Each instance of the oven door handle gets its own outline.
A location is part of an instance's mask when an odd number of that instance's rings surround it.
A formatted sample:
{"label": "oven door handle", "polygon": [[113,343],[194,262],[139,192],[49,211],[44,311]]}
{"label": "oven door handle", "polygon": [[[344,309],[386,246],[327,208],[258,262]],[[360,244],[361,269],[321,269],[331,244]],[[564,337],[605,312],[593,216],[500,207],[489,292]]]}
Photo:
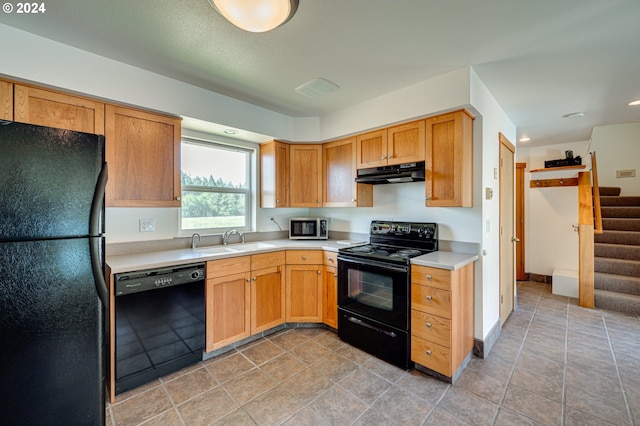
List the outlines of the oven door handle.
{"label": "oven door handle", "polygon": [[391,264],[368,259],[356,259],[344,257],[339,255],[337,259],[346,263],[357,265],[378,267],[393,271],[404,272],[408,272],[409,268],[408,266],[401,266],[391,265]]}
{"label": "oven door handle", "polygon": [[359,325],[376,331],[379,333],[385,334],[391,337],[397,337],[396,333],[384,330],[381,329],[373,325],[354,317],[350,316],[348,318],[349,321]]}

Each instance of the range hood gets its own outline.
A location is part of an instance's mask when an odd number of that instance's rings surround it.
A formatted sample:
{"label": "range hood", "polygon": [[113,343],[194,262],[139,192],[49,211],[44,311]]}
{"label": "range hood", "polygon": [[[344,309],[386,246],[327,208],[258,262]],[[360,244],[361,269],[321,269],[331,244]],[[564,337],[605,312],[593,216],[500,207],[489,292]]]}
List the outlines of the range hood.
{"label": "range hood", "polygon": [[354,182],[369,184],[384,184],[410,182],[421,181],[425,181],[425,162],[415,162],[403,164],[362,169],[357,169],[357,176]]}

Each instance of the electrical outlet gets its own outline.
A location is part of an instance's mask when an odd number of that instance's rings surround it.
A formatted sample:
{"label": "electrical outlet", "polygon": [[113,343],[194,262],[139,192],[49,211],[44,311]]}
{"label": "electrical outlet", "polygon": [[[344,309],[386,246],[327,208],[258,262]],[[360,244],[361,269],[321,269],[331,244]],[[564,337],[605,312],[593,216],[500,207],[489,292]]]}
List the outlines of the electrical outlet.
{"label": "electrical outlet", "polygon": [[155,231],[155,219],[140,219],[139,222],[139,231],[142,232],[150,232]]}

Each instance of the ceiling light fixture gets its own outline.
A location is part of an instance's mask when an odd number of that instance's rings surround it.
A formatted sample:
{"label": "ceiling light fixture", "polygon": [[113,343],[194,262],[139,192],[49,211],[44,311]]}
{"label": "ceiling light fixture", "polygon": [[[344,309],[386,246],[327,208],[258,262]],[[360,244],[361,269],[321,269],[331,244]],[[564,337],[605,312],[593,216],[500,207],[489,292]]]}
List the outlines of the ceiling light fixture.
{"label": "ceiling light fixture", "polygon": [[632,106],[636,106],[640,105],[640,99],[632,101],[627,105]]}
{"label": "ceiling light fixture", "polygon": [[574,112],[562,116],[562,118],[574,119],[578,119],[584,117],[585,113],[583,112]]}
{"label": "ceiling light fixture", "polygon": [[238,134],[238,131],[234,129],[225,129],[224,132],[225,134],[232,135]]}
{"label": "ceiling light fixture", "polygon": [[528,137],[522,137],[518,140],[521,142],[526,142],[530,141],[530,138]]}
{"label": "ceiling light fixture", "polygon": [[297,10],[298,6],[298,0],[254,0],[250,1],[244,0],[208,0],[214,9],[234,25],[244,30],[251,32],[264,32],[269,31],[285,23],[293,17]]}

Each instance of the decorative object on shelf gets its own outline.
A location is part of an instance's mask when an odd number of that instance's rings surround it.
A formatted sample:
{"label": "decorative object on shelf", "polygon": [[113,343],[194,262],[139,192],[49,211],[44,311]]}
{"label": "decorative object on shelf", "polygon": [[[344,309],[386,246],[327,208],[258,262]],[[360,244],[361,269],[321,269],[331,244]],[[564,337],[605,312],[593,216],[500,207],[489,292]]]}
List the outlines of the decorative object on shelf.
{"label": "decorative object on shelf", "polygon": [[566,158],[562,159],[551,160],[545,161],[545,168],[549,168],[562,167],[579,165],[583,164],[580,156],[573,157],[573,151],[569,150],[565,152]]}
{"label": "decorative object on shelf", "polygon": [[208,0],[214,9],[234,25],[244,30],[251,32],[267,32],[285,23],[291,19],[296,12],[298,7],[298,0],[254,0],[250,1],[242,0]]}

